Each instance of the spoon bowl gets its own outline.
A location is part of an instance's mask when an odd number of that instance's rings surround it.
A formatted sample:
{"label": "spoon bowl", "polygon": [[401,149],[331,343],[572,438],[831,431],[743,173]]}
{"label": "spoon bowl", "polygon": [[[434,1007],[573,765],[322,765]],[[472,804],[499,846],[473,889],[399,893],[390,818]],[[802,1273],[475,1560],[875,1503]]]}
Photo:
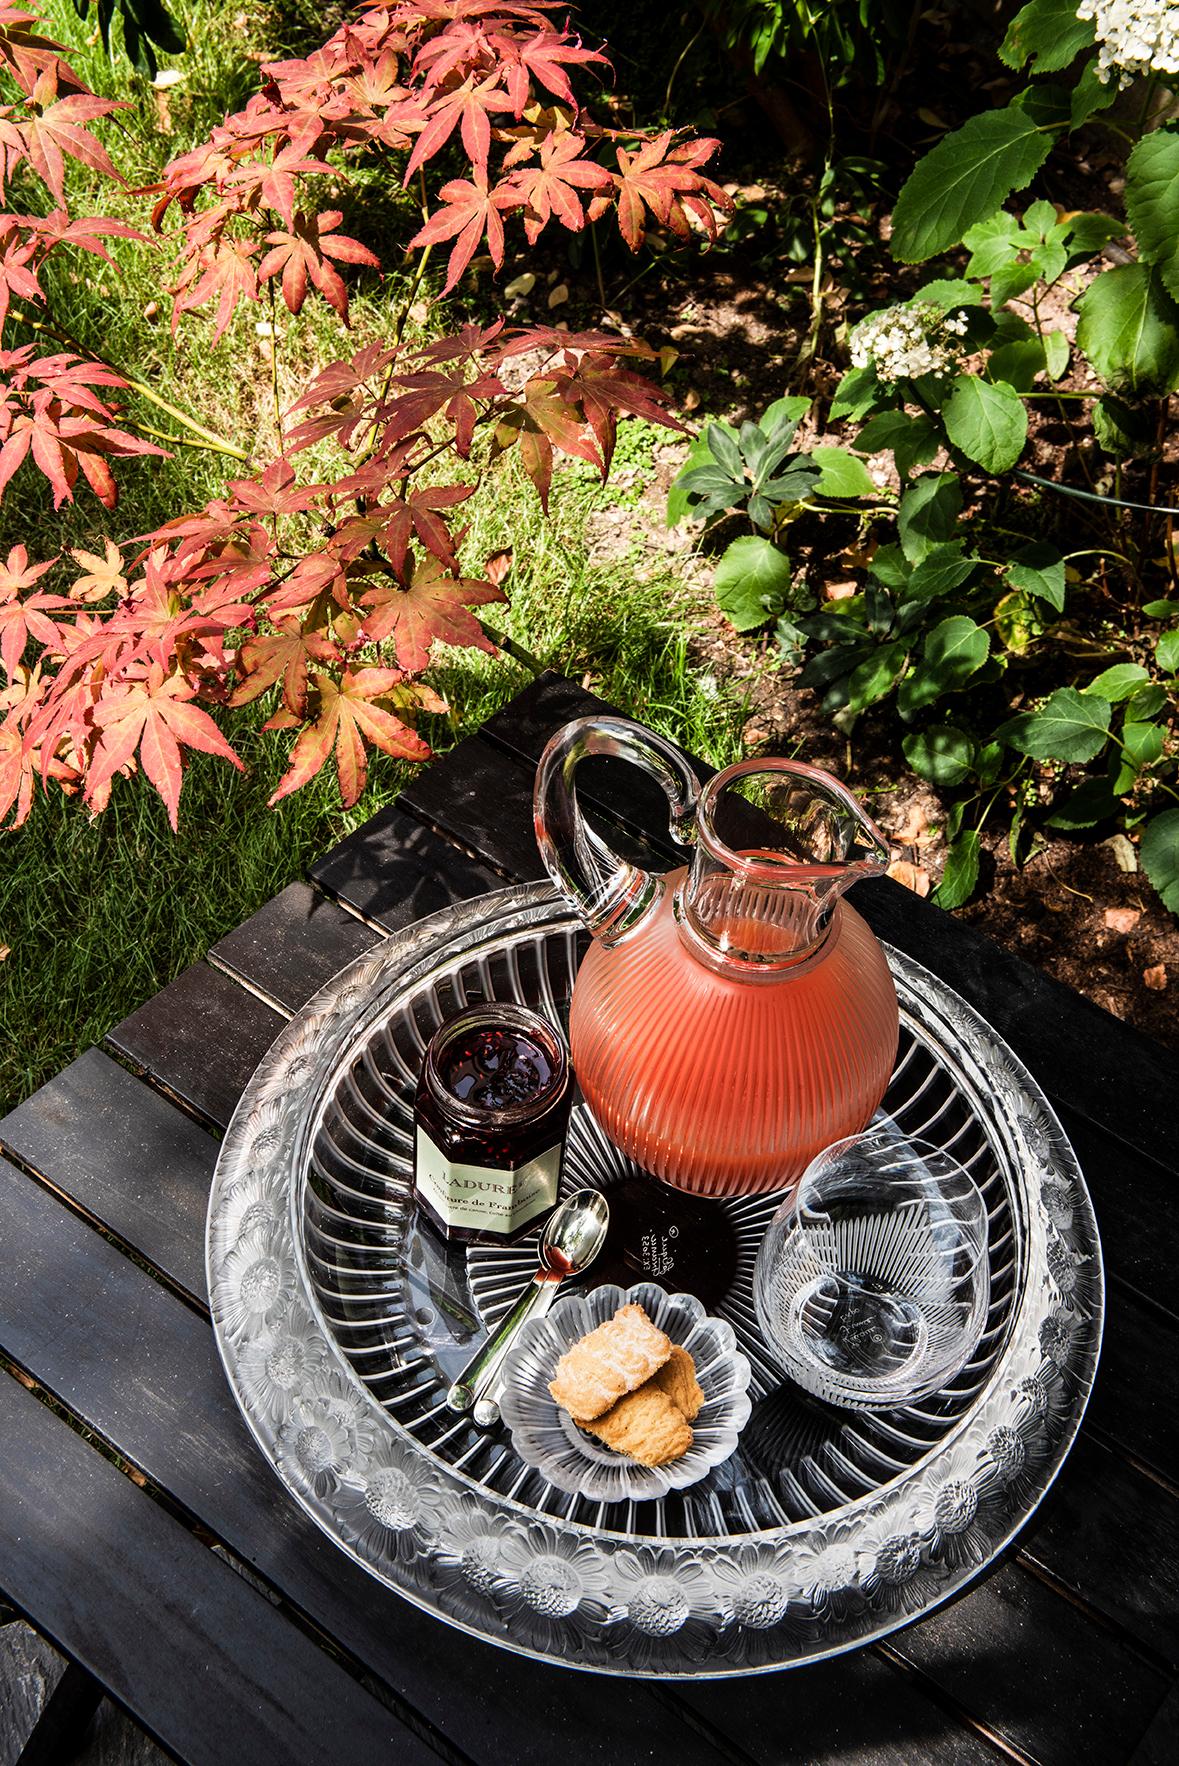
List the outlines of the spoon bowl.
{"label": "spoon bowl", "polygon": [[604,1242],[609,1222],[609,1203],[600,1191],[587,1187],[575,1191],[550,1216],[539,1238],[537,1271],[502,1321],[448,1391],[446,1401],[451,1410],[472,1412],[476,1423],[485,1428],[499,1420],[498,1396],[503,1363],[521,1327],[528,1319],[547,1313],[564,1279],[582,1273],[594,1261]]}

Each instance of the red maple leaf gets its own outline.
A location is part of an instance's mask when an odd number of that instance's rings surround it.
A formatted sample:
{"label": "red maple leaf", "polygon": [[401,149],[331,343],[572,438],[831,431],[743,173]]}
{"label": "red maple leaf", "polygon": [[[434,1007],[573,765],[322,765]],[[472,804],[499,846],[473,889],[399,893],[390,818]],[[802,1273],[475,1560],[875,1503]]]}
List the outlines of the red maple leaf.
{"label": "red maple leaf", "polygon": [[236,665],[243,678],[230,697],[230,705],[237,706],[251,702],[282,678],[282,696],[285,704],[296,717],[303,718],[307,704],[308,669],[311,662],[325,664],[342,662],[341,651],[322,632],[305,629],[297,619],[277,619],[275,632],[248,638],[238,652]]}
{"label": "red maple leaf", "polygon": [[259,241],[223,237],[212,244],[204,246],[190,259],[174,289],[172,328],[174,333],[182,313],[198,308],[216,297],[218,302],[213,342],[217,343],[227,327],[239,301],[244,298],[256,302],[259,297],[257,271],[251,260],[260,248]]}
{"label": "red maple leaf", "polygon": [[165,803],[173,831],[176,827],[183,768],[182,746],[219,755],[242,771],[242,762],[208,715],[191,702],[194,688],[179,674],[165,675],[154,666],[143,680],[131,683],[122,691],[100,701],[92,715],[101,732],[87,775],[85,797],[92,802],[101,789],[138,754],[142,769]]}
{"label": "red maple leaf", "polygon": [[373,252],[356,240],[333,231],[342,219],[341,211],[326,211],[313,217],[299,211],[291,230],[270,232],[265,241],[272,247],[258,266],[259,281],[265,281],[281,273],[282,295],[291,314],[299,314],[306,297],[309,281],[318,289],[344,322],[348,324],[348,297],[345,284],[329,260],[380,268],[380,261]]}
{"label": "red maple leaf", "polygon": [[227,489],[237,507],[259,516],[286,514],[303,511],[315,504],[324,494],[319,486],[295,486],[293,469],[286,460],[279,458],[255,478],[229,481]]}
{"label": "red maple leaf", "polygon": [[[88,92],[78,92],[55,100],[56,83],[49,73],[41,73],[31,95],[31,107],[19,124],[6,126],[5,133],[9,138],[8,173],[24,159],[46,184],[59,204],[64,206],[64,158],[70,157],[119,182],[124,182],[102,144],[82,124],[125,107],[119,102],[101,99]],[[13,147],[17,148],[17,158],[13,159]]]}
{"label": "red maple leaf", "polygon": [[421,165],[438,153],[460,124],[463,147],[476,173],[486,185],[491,137],[490,113],[503,113],[512,110],[512,103],[498,83],[498,75],[494,74],[476,85],[470,77],[453,90],[433,96],[424,112],[425,120],[406,168],[404,184],[408,184]]}
{"label": "red maple leaf", "polygon": [[23,92],[32,93],[42,75],[49,76],[54,90],[71,89],[85,92],[85,85],[64,59],[64,45],[31,32],[25,27],[39,21],[38,16],[6,1],[0,8],[0,62],[6,65]]}
{"label": "red maple leaf", "polygon": [[9,241],[5,248],[3,258],[0,262],[0,328],[2,328],[9,309],[10,301],[13,295],[26,299],[41,301],[44,297],[37,279],[34,260],[37,254],[36,242],[17,238]]}
{"label": "red maple leaf", "polygon": [[613,178],[607,170],[592,160],[579,157],[586,145],[584,137],[571,133],[550,134],[541,139],[539,166],[526,166],[514,172],[511,182],[525,200],[524,227],[529,244],[533,244],[553,216],[571,231],[580,231],[585,223],[585,214],[577,190],[613,188]]}
{"label": "red maple leaf", "polygon": [[476,173],[476,181],[452,180],[442,186],[439,194],[445,206],[435,211],[409,243],[411,248],[431,245],[453,238],[455,242],[450,255],[447,280],[443,292],[449,292],[456,284],[475,252],[486,229],[489,253],[497,269],[502,266],[504,255],[504,233],[501,211],[522,207],[523,199],[510,182],[489,190],[485,174]]}
{"label": "red maple leaf", "polygon": [[47,616],[47,612],[68,609],[71,604],[68,598],[37,593],[21,599],[21,594],[53,567],[57,557],[41,564],[29,565],[27,549],[21,544],[10,549],[6,563],[0,564],[0,658],[9,682],[13,681],[30,634],[42,643],[53,642],[57,636],[57,627]]}
{"label": "red maple leaf", "polygon": [[402,682],[403,676],[398,669],[366,668],[356,671],[346,670],[339,685],[328,675],[317,673],[315,683],[319,711],[314,724],[301,732],[292,749],[290,768],[269,800],[272,806],[304,785],[322,769],[334,750],[341,796],[345,807],[351,807],[363,792],[367,775],[366,741],[397,758],[419,761],[430,758],[429,745],[379,701]]}
{"label": "red maple leaf", "polygon": [[715,238],[717,228],[715,216],[705,194],[721,208],[731,208],[731,202],[724,192],[695,168],[718,149],[720,142],[706,139],[673,147],[674,133],[667,131],[647,141],[632,154],[619,145],[616,151],[619,172],[617,176],[619,227],[631,251],[637,251],[645,235],[646,210],[682,237],[690,232],[687,214],[690,209]]}
{"label": "red maple leaf", "polygon": [[373,643],[393,638],[398,662],[408,672],[418,673],[427,666],[432,645],[440,641],[459,647],[474,647],[494,656],[496,649],[469,608],[507,599],[502,589],[487,581],[447,577],[433,557],[416,560],[411,586],[405,589],[385,581],[359,597],[369,611],[364,620],[363,635]]}
{"label": "red maple leaf", "polygon": [[297,175],[326,174],[331,168],[321,160],[307,157],[301,141],[280,146],[271,160],[251,159],[238,163],[225,179],[225,187],[238,193],[249,207],[261,206],[276,211],[289,228],[295,226],[294,202]]}
{"label": "red maple leaf", "polygon": [[570,107],[576,107],[576,98],[564,68],[570,66],[596,63],[609,67],[608,58],[603,54],[582,48],[580,39],[538,19],[536,33],[523,41],[502,28],[489,30],[489,41],[493,51],[507,67],[507,88],[516,116],[521,115],[528,104],[532,79]]}

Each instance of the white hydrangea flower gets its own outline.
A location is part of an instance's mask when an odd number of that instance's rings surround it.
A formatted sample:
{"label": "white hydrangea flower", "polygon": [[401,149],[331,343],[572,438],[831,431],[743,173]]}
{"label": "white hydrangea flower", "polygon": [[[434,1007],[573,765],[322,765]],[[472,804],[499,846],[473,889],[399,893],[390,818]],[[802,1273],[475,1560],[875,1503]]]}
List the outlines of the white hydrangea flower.
{"label": "white hydrangea flower", "polygon": [[968,325],[964,315],[946,316],[939,307],[926,301],[892,306],[868,317],[855,328],[850,345],[852,365],[859,368],[874,366],[879,379],[889,382],[930,374],[943,377],[960,355],[959,339]]}
{"label": "white hydrangea flower", "polygon": [[1078,0],[1077,18],[1094,22],[1099,47],[1098,76],[1104,83],[1116,78],[1123,86],[1136,76],[1154,73],[1179,75],[1179,0]]}

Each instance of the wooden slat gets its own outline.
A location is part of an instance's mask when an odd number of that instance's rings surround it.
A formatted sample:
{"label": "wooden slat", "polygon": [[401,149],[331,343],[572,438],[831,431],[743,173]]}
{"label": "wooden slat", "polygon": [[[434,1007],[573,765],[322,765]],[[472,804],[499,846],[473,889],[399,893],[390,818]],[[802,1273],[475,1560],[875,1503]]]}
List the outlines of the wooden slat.
{"label": "wooden slat", "polygon": [[225,1127],[250,1077],[286,1019],[238,985],[231,977],[201,962],[186,970],[165,989],[115,1026],[107,1035],[106,1043],[216,1126]]}
{"label": "wooden slat", "polygon": [[[1163,1164],[1116,1132],[1098,1125],[1067,1104],[1057,1104],[1061,1123],[1079,1160],[1096,1209],[1106,1266],[1112,1276],[1179,1318],[1179,1293],[1175,1280],[1175,1251],[1173,1235],[1159,1229],[1159,1222],[1172,1217],[1179,1202],[1179,1178],[1176,1174],[1174,1154]],[[1159,1099],[1160,1115],[1179,1111],[1163,1094]]]}
{"label": "wooden slat", "polygon": [[[65,1309],[43,1293],[32,1270],[22,1282],[20,1269],[8,1273],[0,1257],[0,1340],[75,1410],[190,1507],[202,1521],[278,1581],[286,1593],[335,1630],[340,1618],[326,1616],[323,1588],[291,1583],[289,1569],[280,1577],[249,1548],[258,1519],[225,1512],[224,1491],[227,1450],[221,1436],[232,1433],[237,1418],[208,1344],[199,1322],[174,1305],[150,1283],[106,1245],[96,1254],[81,1223],[55,1227],[52,1201],[29,1183],[8,1198],[9,1219],[0,1208],[0,1245],[20,1246],[55,1233],[54,1264],[69,1302]],[[1094,1540],[1087,1562],[1069,1556],[1067,1531],[1031,1548],[1062,1581],[1084,1585],[1100,1594],[1117,1586],[1123,1542],[1116,1526]],[[93,1318],[131,1313],[138,1321],[136,1353],[122,1354],[93,1330]],[[276,1486],[243,1434],[229,1483],[240,1498],[251,1488],[245,1464],[255,1468],[269,1495],[282,1502]],[[985,1675],[966,1694],[955,1688],[955,1695],[990,1722],[995,1690]],[[109,1410],[110,1364],[126,1367],[127,1390],[120,1395],[117,1416]],[[1111,1487],[1104,1475],[1075,1498],[1101,1512]],[[174,1216],[176,1234],[199,1236],[204,1202],[194,1189],[188,1204],[199,1200],[201,1215]],[[203,1468],[213,1462],[221,1468],[214,1491],[205,1488]],[[210,1416],[209,1436],[193,1441],[198,1418]],[[117,1281],[138,1297],[107,1292],[106,1281]],[[1149,1636],[1150,1603],[1138,1614]],[[749,1709],[752,1724],[761,1699],[770,1694],[761,1691]],[[151,1415],[147,1422],[136,1414],[146,1398]],[[1090,1646],[1103,1650],[1105,1640],[1097,1633]],[[189,1421],[167,1413],[178,1406]],[[105,1271],[96,1288],[95,1264]],[[749,1735],[740,1731],[741,1746],[749,1747]]]}
{"label": "wooden slat", "polygon": [[0,1160],[0,1347],[291,1601],[473,1759],[549,1765],[562,1751],[600,1765],[660,1758],[663,1746],[692,1766],[709,1766],[718,1758],[716,1737],[703,1738],[641,1686],[615,1685],[606,1701],[592,1679],[566,1670],[545,1673],[533,1664],[467,1639],[383,1588],[328,1541],[287,1495],[249,1436],[224,1378],[208,1325],[37,1185]]}
{"label": "wooden slat", "polygon": [[1179,1500],[1148,1477],[1125,1464],[1114,1452],[1083,1435],[1077,1442],[1034,1527],[1020,1538],[1020,1559],[1042,1566],[1053,1578],[1138,1641],[1142,1650],[1174,1672],[1179,1670]]}
{"label": "wooden slat", "polygon": [[330,1724],[333,1757],[424,1762],[440,1757],[178,1523],[12,1378],[0,1373],[0,1581],[57,1645],[103,1682],[144,1728],[194,1766],[223,1766],[232,1759],[256,1766],[322,1766],[326,1723]]}
{"label": "wooden slat", "polygon": [[203,1300],[205,1293],[203,1222],[218,1144],[208,1133],[157,1092],[96,1049],[89,1050],[0,1122],[0,1143],[187,1291]]}
{"label": "wooden slat", "polygon": [[385,929],[397,930],[454,902],[505,886],[505,878],[489,866],[475,860],[401,809],[391,806],[379,812],[360,829],[340,842],[312,866],[309,873],[314,883]]}
{"label": "wooden slat", "polygon": [[1179,1326],[1171,1316],[1137,1302],[1132,1294],[1112,1285],[1109,1293],[1098,1373],[1084,1426],[1179,1489],[1179,1409],[1165,1391],[1157,1370],[1179,1368]]}
{"label": "wooden slat", "polygon": [[1167,1694],[1169,1679],[1117,1633],[1099,1628],[1086,1615],[1030,1575],[1005,1564],[950,1607],[939,1610],[890,1640],[897,1653],[971,1708],[987,1682],[994,1688],[986,1713],[997,1735],[1045,1766],[1076,1766],[1079,1760],[1107,1763],[1125,1761]]}
{"label": "wooden slat", "polygon": [[1177,1740],[1179,1736],[1179,1683],[1173,1688],[1132,1757],[1132,1766],[1174,1766]]}
{"label": "wooden slat", "polygon": [[307,884],[298,881],[290,885],[236,929],[220,940],[209,952],[209,963],[224,969],[287,1013],[296,1011],[342,968],[379,943],[380,935]]}
{"label": "wooden slat", "polygon": [[532,819],[531,783],[523,768],[506,765],[500,753],[475,735],[459,743],[455,748],[415,776],[398,801],[449,839],[478,852],[502,873],[501,882],[543,879],[546,875],[536,844]]}
{"label": "wooden slat", "polygon": [[[881,936],[905,949],[969,999],[1015,1049],[1051,1095],[1167,1164],[1173,1162],[1173,1118],[1179,1110],[1179,1056],[1020,960],[984,936],[885,878],[857,886],[852,899]],[[550,674],[542,676],[483,727],[480,737],[515,757],[528,774],[554,729],[573,716],[618,711],[563,678]],[[655,798],[640,796],[637,784],[631,803],[636,824],[657,838],[666,838],[666,814]],[[626,785],[617,783],[611,805],[625,813]],[[616,765],[613,771],[625,780],[629,770]],[[479,807],[473,802],[471,828]]]}

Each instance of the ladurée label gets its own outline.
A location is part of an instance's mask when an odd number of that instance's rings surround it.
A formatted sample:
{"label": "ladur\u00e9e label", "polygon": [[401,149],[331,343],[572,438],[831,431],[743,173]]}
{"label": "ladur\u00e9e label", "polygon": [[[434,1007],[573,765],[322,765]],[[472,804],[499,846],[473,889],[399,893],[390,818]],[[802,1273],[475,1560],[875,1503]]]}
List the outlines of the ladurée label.
{"label": "ladur\u00e9e label", "polygon": [[419,1123],[417,1128],[415,1182],[419,1194],[447,1226],[510,1234],[553,1207],[556,1202],[562,1149],[560,1142],[514,1170],[459,1163],[449,1159]]}

